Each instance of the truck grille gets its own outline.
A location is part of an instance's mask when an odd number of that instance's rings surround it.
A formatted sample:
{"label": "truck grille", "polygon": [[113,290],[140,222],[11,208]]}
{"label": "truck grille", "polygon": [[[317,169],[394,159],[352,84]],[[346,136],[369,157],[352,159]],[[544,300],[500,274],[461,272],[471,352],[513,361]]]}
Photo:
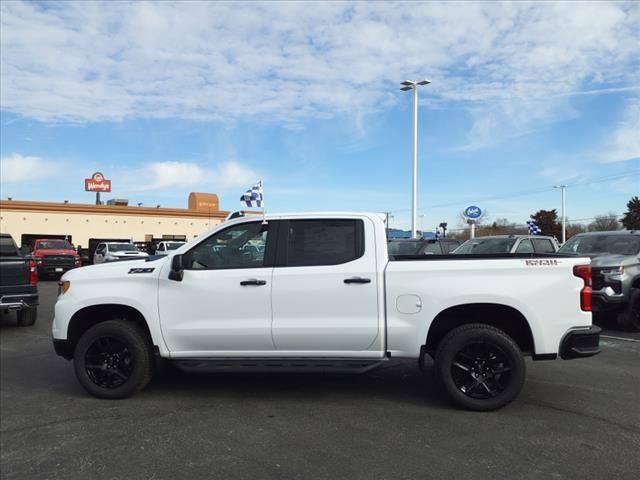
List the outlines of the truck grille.
{"label": "truck grille", "polygon": [[42,259],[42,266],[63,267],[73,267],[75,264],[75,260],[74,256],[68,255],[54,255],[50,256],[44,256]]}
{"label": "truck grille", "polygon": [[604,279],[604,276],[599,269],[592,269],[592,281],[593,289],[595,290],[599,290],[605,287]]}

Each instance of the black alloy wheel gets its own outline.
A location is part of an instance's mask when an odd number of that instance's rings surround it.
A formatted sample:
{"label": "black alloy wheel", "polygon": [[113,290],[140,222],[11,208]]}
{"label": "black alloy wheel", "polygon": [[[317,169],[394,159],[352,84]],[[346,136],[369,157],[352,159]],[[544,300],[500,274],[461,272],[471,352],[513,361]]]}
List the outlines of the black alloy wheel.
{"label": "black alloy wheel", "polygon": [[509,358],[499,346],[486,342],[475,342],[468,344],[459,351],[452,362],[452,377],[455,384],[462,393],[474,399],[489,399],[497,396],[503,392],[509,384],[512,367]]}
{"label": "black alloy wheel", "polygon": [[523,387],[526,374],[526,366],[519,348],[513,339],[503,331],[486,324],[466,324],[451,330],[439,343],[435,356],[436,370],[439,381],[450,398],[459,405],[470,410],[483,411],[498,409],[508,404],[516,398]]}
{"label": "black alloy wheel", "polygon": [[154,364],[151,341],[147,333],[142,330],[138,325],[123,319],[116,319],[99,323],[88,329],[80,338],[74,349],[74,369],[79,382],[88,392],[97,397],[114,399],[129,397],[146,386],[152,378]]}
{"label": "black alloy wheel", "polygon": [[96,339],[87,350],[85,354],[85,363],[84,367],[88,376],[91,381],[101,388],[112,389],[122,386],[125,382],[129,380],[133,371],[134,363],[134,359],[132,353],[124,342],[116,337],[107,336],[103,336]]}

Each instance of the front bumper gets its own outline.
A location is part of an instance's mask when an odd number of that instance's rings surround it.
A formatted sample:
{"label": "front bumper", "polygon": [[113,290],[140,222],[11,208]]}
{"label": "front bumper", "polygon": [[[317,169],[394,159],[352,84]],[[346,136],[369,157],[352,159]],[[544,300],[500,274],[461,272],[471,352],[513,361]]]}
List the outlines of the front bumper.
{"label": "front bumper", "polygon": [[61,356],[66,359],[73,359],[73,350],[69,341],[65,339],[63,340],[55,339],[54,337],[53,342],[54,349],[57,355]]}
{"label": "front bumper", "polygon": [[563,359],[569,359],[589,357],[600,353],[599,340],[602,329],[597,326],[593,325],[587,329],[572,330],[567,333],[562,340],[560,346],[560,357]]}
{"label": "front bumper", "polygon": [[607,286],[599,290],[592,291],[592,304],[594,312],[618,312],[624,309],[628,301],[628,296],[626,296],[622,293],[618,294],[611,287]]}
{"label": "front bumper", "polygon": [[46,275],[59,274],[64,273],[75,268],[77,268],[81,265],[77,265],[60,265],[56,266],[44,265],[38,265],[38,274],[40,275],[44,274]]}

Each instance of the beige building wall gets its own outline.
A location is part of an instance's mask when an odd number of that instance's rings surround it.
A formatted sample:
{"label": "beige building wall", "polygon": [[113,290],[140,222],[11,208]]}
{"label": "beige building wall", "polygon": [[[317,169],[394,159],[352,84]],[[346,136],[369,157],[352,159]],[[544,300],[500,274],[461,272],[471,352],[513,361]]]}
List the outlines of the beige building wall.
{"label": "beige building wall", "polygon": [[191,210],[120,206],[64,204],[49,204],[42,202],[27,202],[1,201],[0,206],[0,233],[10,233],[19,246],[23,234],[50,235],[69,235],[74,245],[88,246],[90,238],[118,238],[144,242],[150,234],[155,238],[161,238],[165,235],[183,235],[190,240],[222,222],[228,212],[198,212]]}

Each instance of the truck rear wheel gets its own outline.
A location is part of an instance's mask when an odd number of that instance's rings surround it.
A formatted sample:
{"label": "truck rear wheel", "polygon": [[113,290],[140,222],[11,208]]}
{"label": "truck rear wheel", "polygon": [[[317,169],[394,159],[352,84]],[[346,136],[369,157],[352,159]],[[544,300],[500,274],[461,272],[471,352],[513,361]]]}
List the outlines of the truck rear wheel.
{"label": "truck rear wheel", "polygon": [[27,308],[17,312],[17,322],[18,326],[33,326],[37,319],[37,308]]}
{"label": "truck rear wheel", "polygon": [[632,287],[628,305],[626,309],[618,318],[619,325],[628,330],[636,332],[640,332],[640,289]]}
{"label": "truck rear wheel", "polygon": [[153,370],[153,356],[150,342],[145,334],[136,326],[124,320],[111,320],[94,325],[81,336],[75,348],[74,355],[74,369],[77,377],[82,386],[95,397],[112,399],[125,398],[134,394],[146,386],[152,378]]}
{"label": "truck rear wheel", "polygon": [[459,327],[449,332],[439,344],[435,358],[437,375],[448,396],[457,404],[467,409],[479,411],[495,410],[508,404],[516,398],[522,389],[526,374],[526,366],[520,350],[512,338],[499,329],[483,324],[467,324]]}

